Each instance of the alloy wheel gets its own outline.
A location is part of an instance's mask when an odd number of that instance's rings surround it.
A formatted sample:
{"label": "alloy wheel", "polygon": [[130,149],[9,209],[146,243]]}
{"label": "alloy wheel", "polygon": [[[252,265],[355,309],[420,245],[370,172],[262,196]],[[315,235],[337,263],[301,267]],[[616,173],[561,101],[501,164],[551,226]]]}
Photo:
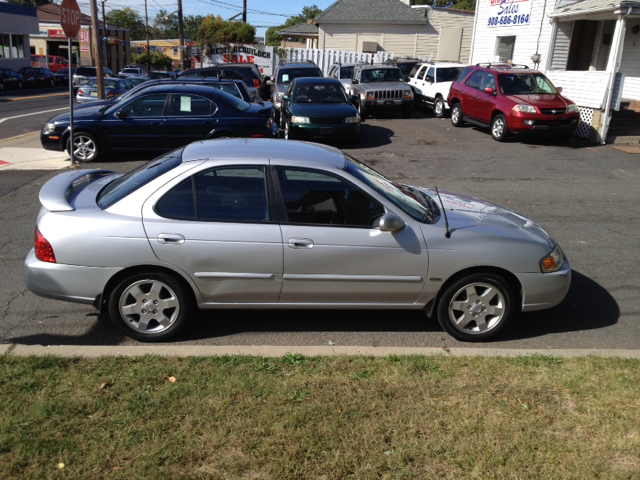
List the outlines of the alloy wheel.
{"label": "alloy wheel", "polygon": [[81,135],[74,136],[73,146],[74,150],[74,158],[77,158],[79,161],[86,162],[93,160],[97,155],[97,147],[93,139],[88,136],[80,134]]}
{"label": "alloy wheel", "polygon": [[474,282],[459,289],[450,300],[448,311],[451,324],[458,330],[467,334],[479,334],[484,333],[496,327],[504,318],[506,311],[506,304],[504,295],[496,286],[486,283]]}
{"label": "alloy wheel", "polygon": [[434,108],[434,112],[437,117],[442,117],[444,112],[444,104],[442,99],[441,98],[437,98],[435,102]]}
{"label": "alloy wheel", "polygon": [[157,280],[140,280],[127,287],[121,295],[119,303],[119,312],[126,325],[137,332],[154,334],[164,332],[174,324],[180,313],[180,303],[176,294],[166,283]]}
{"label": "alloy wheel", "polygon": [[505,123],[503,118],[501,117],[496,117],[493,123],[492,128],[492,134],[494,138],[499,139],[503,137],[505,129]]}

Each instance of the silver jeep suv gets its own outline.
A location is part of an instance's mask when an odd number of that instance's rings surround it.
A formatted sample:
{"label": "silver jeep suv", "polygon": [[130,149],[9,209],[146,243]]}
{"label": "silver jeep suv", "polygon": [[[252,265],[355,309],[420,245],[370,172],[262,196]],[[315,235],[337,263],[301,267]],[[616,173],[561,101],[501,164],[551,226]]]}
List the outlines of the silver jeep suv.
{"label": "silver jeep suv", "polygon": [[351,94],[357,96],[358,111],[363,120],[372,111],[400,109],[404,118],[410,118],[413,110],[414,98],[411,88],[404,82],[402,72],[398,67],[387,65],[356,65],[354,69],[352,81]]}

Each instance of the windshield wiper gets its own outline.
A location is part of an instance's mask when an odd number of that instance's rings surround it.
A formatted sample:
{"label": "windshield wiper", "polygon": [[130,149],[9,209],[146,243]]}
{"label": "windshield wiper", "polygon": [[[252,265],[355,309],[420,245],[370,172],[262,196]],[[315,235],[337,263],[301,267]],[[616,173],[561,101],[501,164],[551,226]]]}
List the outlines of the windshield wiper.
{"label": "windshield wiper", "polygon": [[429,221],[431,224],[439,212],[437,205],[433,199],[428,195],[424,192],[420,190],[415,187],[403,184],[402,187],[408,190],[412,193],[418,197],[418,199],[427,209],[423,218],[421,222]]}

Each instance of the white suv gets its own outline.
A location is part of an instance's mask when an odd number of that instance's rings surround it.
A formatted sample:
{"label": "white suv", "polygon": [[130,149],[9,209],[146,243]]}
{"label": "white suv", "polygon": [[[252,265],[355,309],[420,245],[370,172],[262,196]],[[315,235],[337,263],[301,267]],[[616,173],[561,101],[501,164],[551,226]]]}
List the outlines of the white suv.
{"label": "white suv", "polygon": [[435,62],[433,63],[420,63],[416,65],[410,73],[409,84],[414,92],[415,105],[426,105],[433,109],[435,115],[440,118],[444,117],[446,112],[449,108],[446,100],[452,83],[466,65],[460,63],[444,62]]}

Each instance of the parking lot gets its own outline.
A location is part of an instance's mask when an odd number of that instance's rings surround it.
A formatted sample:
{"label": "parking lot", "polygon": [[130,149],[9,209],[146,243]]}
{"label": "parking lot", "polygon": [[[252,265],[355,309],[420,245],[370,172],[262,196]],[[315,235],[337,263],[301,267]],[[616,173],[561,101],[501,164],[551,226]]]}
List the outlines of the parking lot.
{"label": "parking lot", "polygon": [[[522,314],[505,335],[489,346],[508,348],[636,348],[640,342],[640,251],[639,247],[640,225],[637,203],[640,192],[640,156],[623,153],[608,146],[589,145],[574,137],[567,145],[536,139],[512,139],[505,143],[494,142],[487,131],[469,126],[454,129],[449,119],[436,119],[428,111],[418,109],[410,120],[391,117],[368,118],[362,128],[362,142],[358,147],[344,146],[344,150],[399,182],[470,194],[506,206],[535,220],[551,233],[570,259],[573,270],[573,284],[566,300],[553,310]],[[22,263],[32,244],[40,186],[55,173],[43,172],[39,179],[20,177],[20,172],[3,172],[4,180],[0,189],[0,262],[3,274],[0,278],[0,342],[5,343],[40,344],[136,344],[125,337],[91,307],[40,298],[27,291],[22,280]],[[435,319],[428,319],[420,312],[392,311],[209,311],[202,311],[174,343],[222,345],[328,345],[407,346],[463,346],[443,332]],[[86,165],[124,172],[138,165],[142,159],[136,155],[108,157],[100,163]]]}

